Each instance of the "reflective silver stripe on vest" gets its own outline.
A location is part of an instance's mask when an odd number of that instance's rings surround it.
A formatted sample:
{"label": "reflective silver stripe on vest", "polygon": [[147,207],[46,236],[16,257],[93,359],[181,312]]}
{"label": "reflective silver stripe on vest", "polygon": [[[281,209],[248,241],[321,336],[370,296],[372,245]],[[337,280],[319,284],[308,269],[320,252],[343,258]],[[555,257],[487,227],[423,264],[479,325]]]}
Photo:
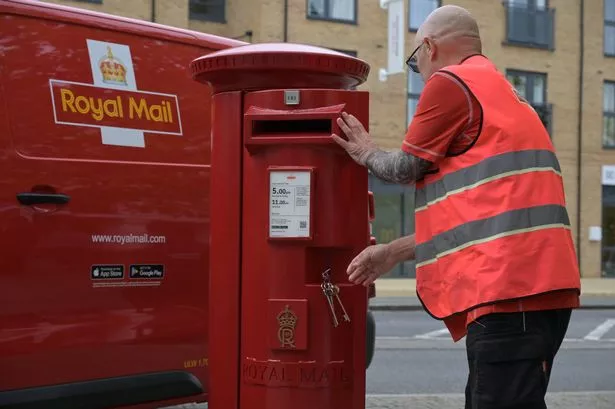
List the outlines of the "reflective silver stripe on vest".
{"label": "reflective silver stripe on vest", "polygon": [[551,228],[570,228],[570,222],[566,208],[558,205],[546,205],[509,211],[490,218],[469,222],[437,235],[430,241],[416,245],[416,268],[435,262],[439,258],[464,249],[471,246],[484,243],[508,236]]}
{"label": "reflective silver stripe on vest", "polygon": [[477,164],[446,175],[442,178],[416,191],[415,208],[417,212],[425,209],[428,204],[432,205],[454,194],[462,192],[492,181],[509,176],[532,172],[551,171],[561,176],[561,170],[557,159],[554,153],[546,150],[526,150],[506,153],[488,158]]}

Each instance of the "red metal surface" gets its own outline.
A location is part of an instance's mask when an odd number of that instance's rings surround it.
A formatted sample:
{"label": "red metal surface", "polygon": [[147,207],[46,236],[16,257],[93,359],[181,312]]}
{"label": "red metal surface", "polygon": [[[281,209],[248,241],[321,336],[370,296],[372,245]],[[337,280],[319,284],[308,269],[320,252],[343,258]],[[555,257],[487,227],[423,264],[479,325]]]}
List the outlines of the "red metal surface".
{"label": "red metal surface", "polygon": [[225,50],[214,55],[199,58],[192,62],[190,66],[194,79],[198,81],[206,81],[211,83],[216,93],[230,90],[250,90],[284,88],[310,88],[347,89],[360,85],[367,79],[370,69],[369,65],[365,62],[345,54],[330,50],[312,46],[282,43],[270,44],[254,44]]}
{"label": "red metal surface", "polygon": [[[223,305],[231,307],[237,303],[236,288],[241,287],[241,316],[236,317],[234,308],[227,314],[211,315],[212,336],[222,339],[210,343],[210,364],[212,387],[210,409],[359,408],[365,405],[365,343],[368,288],[349,284],[345,272],[348,264],[369,241],[368,201],[364,200],[367,189],[367,171],[353,162],[329,137],[337,127],[335,121],[342,110],[355,115],[368,127],[368,93],[347,90],[364,81],[369,71],[367,64],[348,56],[314,47],[282,44],[246,46],[197,59],[191,65],[194,80],[209,83],[222,99],[214,98],[214,128],[213,161],[225,159],[228,170],[240,168],[236,161],[241,160],[241,283],[234,283],[237,273],[235,250],[237,203],[231,200],[237,187],[235,172],[230,174],[230,187],[219,181],[211,199],[221,203],[212,205],[212,269],[211,294]],[[269,237],[269,209],[270,171],[290,168],[312,172],[311,197],[311,234],[304,238],[287,240]],[[328,304],[321,288],[322,274],[329,267],[331,271],[331,281],[340,287],[340,296],[352,322],[344,322],[339,304],[336,309],[340,325],[334,328]],[[295,125],[290,132],[259,125],[259,121],[287,121],[302,121],[311,131]],[[284,105],[284,90],[289,88],[300,90],[300,103],[294,106]],[[229,241],[232,249],[226,256],[213,250],[215,241]],[[232,103],[243,110],[243,131],[233,126],[238,114]],[[236,329],[234,323],[241,326],[239,350],[233,339]],[[227,91],[242,91],[242,99],[229,96]],[[241,158],[230,153],[229,146],[235,146]],[[218,385],[225,387],[223,391],[212,385],[219,379]],[[243,142],[244,148],[236,147],[237,141]],[[321,121],[312,129],[311,121]],[[231,220],[230,230],[224,227]],[[220,273],[227,278],[215,278]]]}
{"label": "red metal surface", "polygon": [[368,298],[374,298],[376,295],[376,290],[375,283],[373,283],[369,285],[368,294]]}
{"label": "red metal surface", "polygon": [[375,220],[375,204],[373,192],[369,191],[368,194],[368,204],[369,212],[368,219],[370,222],[374,220]]}
{"label": "red metal surface", "polygon": [[242,166],[241,160],[242,148],[241,139],[237,136],[241,134],[242,95],[240,91],[214,95],[212,100],[213,108],[212,116],[217,119],[212,125],[212,177],[210,182],[211,200],[211,242],[209,294],[209,370],[216,375],[209,378],[209,408],[229,409],[238,407],[238,388],[237,381],[239,377],[240,319],[241,259],[241,240]]}
{"label": "red metal surface", "polygon": [[77,23],[92,28],[103,30],[117,31],[130,35],[136,35],[206,48],[212,50],[218,50],[245,45],[249,43],[214,35],[153,23],[138,19],[124,17],[57,4],[44,2],[37,0],[0,0],[0,13],[5,14],[21,15],[53,20],[59,23]]}
{"label": "red metal surface", "polygon": [[[367,288],[348,283],[346,268],[354,256],[365,247],[369,233],[367,221],[367,201],[355,199],[364,197],[367,190],[367,173],[364,168],[357,165],[334,143],[326,145],[285,143],[294,135],[281,135],[276,139],[270,137],[268,146],[243,157],[243,183],[244,199],[243,212],[242,299],[240,409],[252,409],[305,408],[363,408],[365,388],[365,344],[367,300]],[[294,167],[313,170],[312,208],[313,236],[312,240],[268,240],[269,216],[269,172],[271,166]],[[268,307],[268,299],[288,299],[290,304],[305,299],[309,306],[307,318],[295,311],[298,338],[302,324],[308,327],[308,348],[271,349],[266,340],[277,333],[280,324],[273,328],[268,324],[275,317]],[[363,92],[328,90],[301,90],[301,105],[304,110],[321,107],[324,102],[331,105],[344,104],[345,111],[353,114],[366,124],[368,116],[368,94]],[[341,298],[352,322],[343,322],[340,306],[334,303],[341,325],[334,327],[328,304],[321,288],[322,274],[328,268],[332,269],[331,281],[339,286]],[[246,112],[252,107],[266,107],[276,110],[284,110],[282,90],[249,93],[243,98]],[[262,340],[263,330],[269,331]]]}
{"label": "red metal surface", "polygon": [[[0,1],[0,21],[2,64],[0,87],[0,154],[2,173],[0,180],[0,249],[0,300],[0,391],[160,371],[186,370],[194,374],[208,388],[208,304],[210,141],[210,88],[195,84],[185,72],[189,62],[214,50],[241,43],[140,22],[37,2]],[[139,148],[102,144],[100,127],[89,127],[78,124],[95,125],[90,112],[71,114],[71,125],[55,123],[50,79],[87,84],[93,84],[86,38],[129,46],[138,90],[175,95],[179,112],[173,111],[174,120],[181,121],[181,136],[156,132],[177,130],[176,125],[164,127],[153,118],[141,118],[139,127],[145,130],[145,147]],[[66,206],[21,206],[16,199],[16,193],[40,190],[46,185],[72,198]],[[110,282],[114,287],[96,288],[90,274],[92,264],[124,264],[125,278]],[[130,264],[164,264],[164,277],[160,280],[130,279]],[[142,242],[94,243],[93,235],[125,236],[126,235],[164,236],[164,243]],[[161,102],[149,94],[147,104]],[[84,86],[74,86],[72,90],[84,92]],[[100,126],[114,124],[101,119]],[[146,281],[151,286],[135,286]],[[107,91],[115,97],[119,91]]]}

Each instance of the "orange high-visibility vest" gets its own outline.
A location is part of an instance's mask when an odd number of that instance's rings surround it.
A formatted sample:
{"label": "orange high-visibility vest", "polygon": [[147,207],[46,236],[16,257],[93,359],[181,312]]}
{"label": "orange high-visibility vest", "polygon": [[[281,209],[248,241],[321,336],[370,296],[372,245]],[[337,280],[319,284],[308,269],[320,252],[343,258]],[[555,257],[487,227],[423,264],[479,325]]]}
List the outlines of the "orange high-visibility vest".
{"label": "orange high-visibility vest", "polygon": [[482,107],[483,119],[478,139],[467,151],[456,156],[445,157],[437,166],[437,172],[429,174],[416,184],[415,223],[417,293],[427,311],[439,320],[483,305],[561,290],[575,289],[580,292],[580,276],[566,207],[562,176],[550,137],[540,119],[530,106],[519,100],[507,79],[483,56],[473,56],[459,65],[449,66],[442,70],[453,75],[476,97]]}

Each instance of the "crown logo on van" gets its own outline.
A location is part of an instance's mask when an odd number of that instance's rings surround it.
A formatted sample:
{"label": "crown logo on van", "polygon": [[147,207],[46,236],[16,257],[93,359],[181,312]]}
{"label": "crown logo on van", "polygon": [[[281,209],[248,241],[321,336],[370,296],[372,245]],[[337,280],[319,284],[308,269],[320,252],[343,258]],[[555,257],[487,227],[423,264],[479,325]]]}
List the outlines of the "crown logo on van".
{"label": "crown logo on van", "polygon": [[117,58],[113,54],[110,46],[107,46],[107,55],[101,58],[99,63],[99,67],[102,74],[102,78],[104,83],[120,85],[127,85],[127,71],[125,65]]}

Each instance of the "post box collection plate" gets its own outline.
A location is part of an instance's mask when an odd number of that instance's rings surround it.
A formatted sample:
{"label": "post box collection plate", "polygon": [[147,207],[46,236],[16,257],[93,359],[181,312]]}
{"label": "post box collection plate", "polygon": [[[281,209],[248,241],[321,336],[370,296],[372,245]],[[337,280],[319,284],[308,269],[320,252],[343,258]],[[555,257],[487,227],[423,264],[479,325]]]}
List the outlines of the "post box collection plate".
{"label": "post box collection plate", "polygon": [[312,170],[308,169],[270,168],[269,197],[270,212],[269,217],[269,238],[292,238],[311,238],[311,226]]}

